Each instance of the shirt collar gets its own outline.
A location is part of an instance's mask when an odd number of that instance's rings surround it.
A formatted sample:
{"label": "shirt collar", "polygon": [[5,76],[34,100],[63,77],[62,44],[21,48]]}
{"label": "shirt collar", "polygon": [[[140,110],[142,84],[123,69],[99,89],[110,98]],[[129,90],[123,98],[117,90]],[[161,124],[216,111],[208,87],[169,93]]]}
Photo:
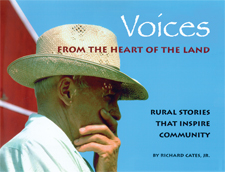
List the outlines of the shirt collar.
{"label": "shirt collar", "polygon": [[63,130],[55,124],[55,123],[45,116],[40,114],[39,114],[34,113],[30,115],[28,120],[25,125],[25,127],[29,127],[29,123],[30,124],[34,122],[35,122],[39,123],[41,127],[46,129],[48,131],[45,131],[51,133],[51,136],[55,138],[61,142],[61,143],[66,145],[70,150],[75,152],[76,154],[82,158],[79,152],[77,151],[72,143]]}

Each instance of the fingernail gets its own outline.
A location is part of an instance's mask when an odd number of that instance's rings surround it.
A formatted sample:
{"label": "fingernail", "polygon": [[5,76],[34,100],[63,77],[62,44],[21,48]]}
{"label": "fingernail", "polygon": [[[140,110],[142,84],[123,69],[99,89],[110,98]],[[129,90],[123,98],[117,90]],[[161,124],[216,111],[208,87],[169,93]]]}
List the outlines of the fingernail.
{"label": "fingernail", "polygon": [[80,132],[84,132],[85,130],[85,128],[80,128],[79,130]]}
{"label": "fingernail", "polygon": [[107,114],[106,110],[104,109],[102,109],[102,112],[106,114]]}
{"label": "fingernail", "polygon": [[75,143],[79,142],[79,139],[77,139],[74,141]]}

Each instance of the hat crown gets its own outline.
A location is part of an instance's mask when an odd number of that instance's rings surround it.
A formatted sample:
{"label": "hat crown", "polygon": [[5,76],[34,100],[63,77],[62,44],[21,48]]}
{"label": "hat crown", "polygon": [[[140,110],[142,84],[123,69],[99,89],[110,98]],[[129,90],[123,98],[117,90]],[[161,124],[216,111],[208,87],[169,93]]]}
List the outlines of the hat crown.
{"label": "hat crown", "polygon": [[36,51],[37,54],[55,54],[68,56],[72,58],[76,58],[86,60],[97,63],[103,65],[109,65],[114,67],[120,69],[120,60],[118,50],[117,40],[115,34],[109,30],[100,26],[81,24],[70,24],[56,27],[47,31],[41,36],[39,38],[37,42],[37,46]]}

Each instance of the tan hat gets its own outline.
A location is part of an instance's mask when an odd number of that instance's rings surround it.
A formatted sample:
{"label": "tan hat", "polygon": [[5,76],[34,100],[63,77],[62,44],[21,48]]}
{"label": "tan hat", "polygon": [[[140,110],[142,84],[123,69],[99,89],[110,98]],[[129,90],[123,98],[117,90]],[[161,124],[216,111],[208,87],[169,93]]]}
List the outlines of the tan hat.
{"label": "tan hat", "polygon": [[145,88],[138,82],[120,71],[120,61],[116,36],[109,30],[100,26],[80,24],[70,24],[68,25],[58,26],[47,31],[38,39],[37,44],[36,54],[34,54],[22,57],[16,60],[9,65],[7,70],[9,74],[14,80],[22,85],[32,88],[34,88],[34,84],[38,79],[59,75],[79,75],[99,77],[120,82],[122,82],[122,91],[121,100],[144,100],[148,98],[148,94]]}

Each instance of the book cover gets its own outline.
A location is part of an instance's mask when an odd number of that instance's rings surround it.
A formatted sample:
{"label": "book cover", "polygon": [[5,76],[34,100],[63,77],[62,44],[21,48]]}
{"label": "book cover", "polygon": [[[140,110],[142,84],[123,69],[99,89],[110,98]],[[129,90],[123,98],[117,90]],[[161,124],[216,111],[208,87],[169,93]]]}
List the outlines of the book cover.
{"label": "book cover", "polygon": [[[116,34],[120,53],[121,71],[138,80],[147,90],[149,94],[149,99],[145,101],[120,101],[119,105],[122,116],[118,128],[118,135],[121,141],[118,164],[118,171],[224,171],[224,63],[224,1],[23,1],[17,0],[19,5],[32,26],[39,36],[51,28],[65,24],[88,24],[99,25],[112,31]],[[91,164],[93,153],[84,153],[83,155]]]}

